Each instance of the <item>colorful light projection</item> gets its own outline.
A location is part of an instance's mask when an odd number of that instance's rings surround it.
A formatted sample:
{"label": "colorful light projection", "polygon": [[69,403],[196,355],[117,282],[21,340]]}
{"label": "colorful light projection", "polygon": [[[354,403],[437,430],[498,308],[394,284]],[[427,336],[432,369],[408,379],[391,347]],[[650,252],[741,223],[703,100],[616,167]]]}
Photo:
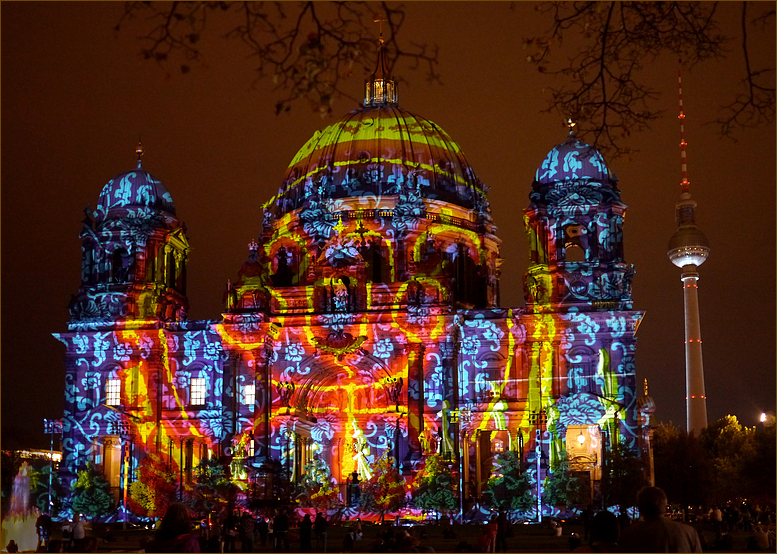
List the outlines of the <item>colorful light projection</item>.
{"label": "colorful light projection", "polygon": [[[437,125],[394,107],[376,106],[360,109],[315,135],[292,161],[280,193],[265,205],[264,221],[234,282],[228,281],[221,321],[185,321],[185,264],[189,246],[177,221],[150,211],[141,227],[152,229],[145,243],[126,230],[132,227],[122,211],[110,233],[87,233],[93,251],[110,252],[121,242],[135,257],[128,267],[127,309],[106,319],[75,314],[68,333],[56,335],[67,347],[64,473],[72,478],[89,460],[115,473],[117,488],[134,479],[138,461],[153,451],[186,484],[201,459],[216,457],[230,460],[234,479],[252,481],[275,465],[299,482],[309,467],[323,467],[343,489],[353,473],[368,480],[374,462],[390,454],[410,481],[425,456],[437,452],[459,465],[463,489],[478,488],[491,474],[494,457],[503,450],[521,450],[528,462],[541,452],[540,473],[552,472],[571,428],[597,427],[605,448],[621,440],[634,449],[641,446],[634,373],[635,334],[642,314],[631,309],[631,268],[622,260],[622,225],[625,209],[614,179],[597,152],[572,138],[553,149],[537,174],[525,214],[531,262],[525,278],[526,308],[499,309],[499,246],[482,185],[455,144]],[[101,289],[87,280],[80,291],[88,297]],[[161,299],[168,298],[178,311],[169,311]],[[98,281],[114,274],[101,272]]]}

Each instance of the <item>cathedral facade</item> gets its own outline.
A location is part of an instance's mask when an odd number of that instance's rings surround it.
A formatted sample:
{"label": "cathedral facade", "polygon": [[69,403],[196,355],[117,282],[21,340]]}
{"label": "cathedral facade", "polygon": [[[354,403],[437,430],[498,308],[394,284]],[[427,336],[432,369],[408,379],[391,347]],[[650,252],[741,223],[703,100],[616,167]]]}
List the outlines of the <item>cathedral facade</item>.
{"label": "cathedral facade", "polygon": [[396,87],[381,59],[366,88],[364,105],[316,134],[298,152],[287,169],[277,195],[265,202],[257,236],[249,243],[247,259],[227,287],[223,312],[218,320],[192,321],[187,319],[186,272],[190,246],[168,189],[139,165],[105,184],[95,211],[87,209],[82,232],[82,283],[71,300],[68,332],[54,334],[66,346],[66,397],[61,474],[69,484],[89,462],[102,469],[115,491],[123,491],[137,476],[138,461],[154,453],[189,483],[202,459],[216,458],[231,463],[233,480],[251,481],[284,467],[298,480],[314,460],[327,466],[334,481],[343,486],[354,475],[367,480],[374,461],[388,454],[409,481],[427,456],[438,453],[456,465],[466,495],[476,497],[501,451],[521,451],[530,472],[550,473],[562,451],[595,481],[600,477],[603,456],[618,441],[638,452],[647,452],[650,404],[639,398],[635,372],[636,331],[643,314],[632,309],[631,284],[633,269],[623,259],[623,204],[615,178],[598,151],[571,136],[548,153],[526,190],[530,203],[523,213],[531,263],[524,277],[525,308],[500,308],[500,244],[487,199],[487,187],[480,182],[458,145],[435,123],[398,107]]}

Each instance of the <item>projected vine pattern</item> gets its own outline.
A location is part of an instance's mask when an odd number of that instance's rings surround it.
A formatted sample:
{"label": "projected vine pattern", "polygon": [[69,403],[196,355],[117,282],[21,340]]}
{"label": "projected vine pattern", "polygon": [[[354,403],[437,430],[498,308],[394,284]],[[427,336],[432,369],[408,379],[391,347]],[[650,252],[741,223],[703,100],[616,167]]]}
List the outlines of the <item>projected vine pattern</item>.
{"label": "projected vine pattern", "polygon": [[234,479],[245,484],[273,467],[286,468],[292,480],[300,479],[306,467],[324,464],[337,482],[343,483],[355,472],[367,479],[372,464],[386,453],[398,460],[408,480],[429,453],[469,460],[464,479],[475,480],[477,458],[487,465],[499,449],[523,449],[527,457],[534,455],[535,428],[549,432],[546,471],[552,471],[570,426],[599,426],[611,444],[619,440],[636,449],[639,429],[635,388],[635,331],[643,314],[632,310],[630,280],[634,271],[622,260],[622,227],[624,210],[615,181],[598,153],[572,139],[555,147],[537,172],[525,217],[531,262],[525,277],[526,308],[499,308],[499,243],[486,198],[487,187],[476,178],[458,146],[435,124],[392,106],[375,106],[358,110],[314,136],[291,162],[279,193],[265,204],[259,235],[248,244],[248,254],[235,279],[227,281],[220,320],[188,321],[185,289],[188,242],[166,187],[141,169],[121,175],[106,185],[95,213],[87,212],[82,237],[84,254],[82,286],[71,303],[70,331],[55,335],[67,346],[63,475],[71,479],[89,462],[97,463],[120,488],[125,477],[132,480],[140,460],[153,452],[186,482],[203,458],[229,458]]}

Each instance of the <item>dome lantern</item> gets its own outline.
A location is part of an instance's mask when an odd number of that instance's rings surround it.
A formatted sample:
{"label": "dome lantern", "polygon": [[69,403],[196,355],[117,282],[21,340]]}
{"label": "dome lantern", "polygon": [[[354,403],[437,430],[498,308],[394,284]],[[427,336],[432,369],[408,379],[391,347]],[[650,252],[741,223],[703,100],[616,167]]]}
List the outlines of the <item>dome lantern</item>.
{"label": "dome lantern", "polygon": [[390,76],[386,62],[384,41],[381,30],[381,35],[379,41],[377,56],[376,68],[366,83],[364,107],[380,106],[397,106],[397,92],[395,80]]}

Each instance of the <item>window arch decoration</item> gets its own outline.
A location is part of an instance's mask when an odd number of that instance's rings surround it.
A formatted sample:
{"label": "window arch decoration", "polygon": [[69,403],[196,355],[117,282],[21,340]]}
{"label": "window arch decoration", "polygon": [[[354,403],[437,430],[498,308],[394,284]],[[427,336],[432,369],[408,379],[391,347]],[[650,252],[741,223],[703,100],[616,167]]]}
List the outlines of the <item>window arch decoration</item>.
{"label": "window arch decoration", "polygon": [[477,371],[475,378],[475,394],[478,402],[489,402],[497,400],[504,395],[506,384],[504,377],[504,372],[506,361],[505,357],[499,352],[487,352],[479,357],[475,364]]}
{"label": "window arch decoration", "polygon": [[596,370],[598,358],[598,353],[586,346],[578,345],[570,348],[565,355],[568,364],[567,375],[567,387],[570,393],[596,392],[597,388],[596,377]]}

